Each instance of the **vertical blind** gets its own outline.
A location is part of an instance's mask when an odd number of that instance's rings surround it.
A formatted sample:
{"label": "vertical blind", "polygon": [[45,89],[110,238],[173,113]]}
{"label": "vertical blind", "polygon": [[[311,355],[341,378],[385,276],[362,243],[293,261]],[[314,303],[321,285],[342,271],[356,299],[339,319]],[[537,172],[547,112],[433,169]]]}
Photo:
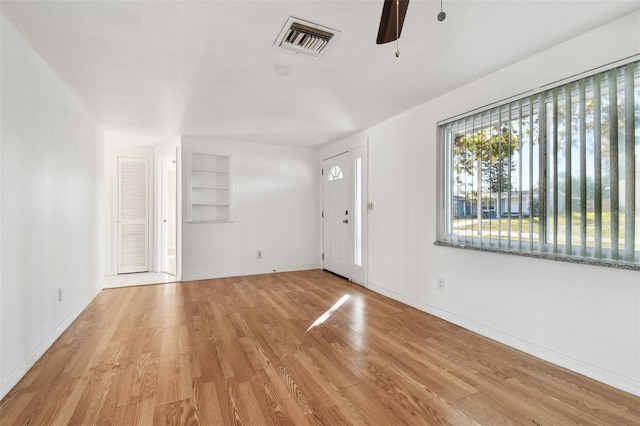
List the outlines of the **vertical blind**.
{"label": "vertical blind", "polygon": [[640,62],[635,62],[509,102],[442,125],[445,148],[445,241],[467,245],[489,247],[640,264],[640,197],[638,193],[640,140]]}

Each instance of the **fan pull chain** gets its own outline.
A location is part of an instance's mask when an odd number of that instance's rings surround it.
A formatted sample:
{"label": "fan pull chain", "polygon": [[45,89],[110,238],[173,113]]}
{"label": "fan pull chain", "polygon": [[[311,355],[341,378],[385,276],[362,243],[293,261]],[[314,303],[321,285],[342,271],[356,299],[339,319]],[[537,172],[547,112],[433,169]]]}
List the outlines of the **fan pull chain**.
{"label": "fan pull chain", "polygon": [[443,10],[443,8],[442,4],[443,0],[440,1],[441,5],[441,10],[439,14],[437,16],[437,20],[441,22],[445,20],[446,18],[446,14]]}
{"label": "fan pull chain", "polygon": [[399,48],[399,1],[401,0],[396,0],[396,44],[397,46],[395,54],[396,57],[399,57],[400,53]]}

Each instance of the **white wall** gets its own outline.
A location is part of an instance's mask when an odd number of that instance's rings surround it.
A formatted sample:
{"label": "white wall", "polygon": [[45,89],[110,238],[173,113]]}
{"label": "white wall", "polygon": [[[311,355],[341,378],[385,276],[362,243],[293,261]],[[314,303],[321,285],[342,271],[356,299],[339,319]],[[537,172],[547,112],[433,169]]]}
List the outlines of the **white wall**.
{"label": "white wall", "polygon": [[[88,304],[101,289],[103,273],[104,162],[105,152],[103,132],[6,18],[1,15],[1,84],[2,92],[1,141],[2,202],[1,223],[1,322],[0,397],[4,396]],[[63,289],[63,300],[58,302],[58,287]]]}
{"label": "white wall", "polygon": [[[436,208],[437,122],[496,101],[640,52],[640,13],[635,13],[508,67],[362,132],[359,137],[369,137],[369,201],[375,202],[375,209],[369,213],[369,288],[522,350],[640,396],[640,276],[638,272],[434,246],[436,238]],[[437,291],[436,277],[445,278],[445,292]]]}
{"label": "white wall", "polygon": [[[187,173],[184,162],[189,151],[204,153],[232,155],[233,190],[232,223],[182,223],[182,280],[188,280],[316,268],[319,264],[317,224],[319,220],[317,150],[226,141],[200,136],[182,136],[183,173]],[[256,250],[263,250],[263,259],[257,259]],[[183,175],[184,186],[187,180]],[[187,197],[182,196],[184,204]]]}

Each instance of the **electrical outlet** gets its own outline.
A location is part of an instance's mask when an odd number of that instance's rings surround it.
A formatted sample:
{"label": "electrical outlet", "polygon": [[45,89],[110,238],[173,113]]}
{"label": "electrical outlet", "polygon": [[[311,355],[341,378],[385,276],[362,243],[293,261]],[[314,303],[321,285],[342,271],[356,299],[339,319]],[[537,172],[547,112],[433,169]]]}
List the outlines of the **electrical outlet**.
{"label": "electrical outlet", "polygon": [[445,290],[445,285],[444,278],[440,277],[438,277],[437,280],[437,286],[438,290],[443,291]]}
{"label": "electrical outlet", "polygon": [[58,294],[59,296],[59,301],[62,301],[63,296],[63,292],[62,288],[59,288]]}
{"label": "electrical outlet", "polygon": [[263,258],[263,254],[262,250],[258,250],[257,253],[257,259],[261,259]]}

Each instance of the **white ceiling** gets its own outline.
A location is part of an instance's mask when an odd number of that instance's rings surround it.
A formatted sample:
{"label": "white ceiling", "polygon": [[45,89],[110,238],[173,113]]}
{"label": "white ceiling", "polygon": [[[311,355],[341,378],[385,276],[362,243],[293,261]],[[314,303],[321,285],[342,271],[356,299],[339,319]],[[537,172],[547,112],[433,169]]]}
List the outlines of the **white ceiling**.
{"label": "white ceiling", "polygon": [[[229,139],[299,146],[317,146],[337,140],[400,113],[475,79],[640,8],[640,1],[470,1],[444,0],[447,21],[437,22],[440,1],[411,0],[400,43],[401,58],[394,57],[395,44],[375,45],[383,1],[259,1],[2,1],[1,10],[107,132],[108,141],[148,146],[181,134],[215,135]],[[320,59],[272,47],[289,15],[342,31],[340,36]],[[277,67],[286,66],[290,75],[280,76]]]}

